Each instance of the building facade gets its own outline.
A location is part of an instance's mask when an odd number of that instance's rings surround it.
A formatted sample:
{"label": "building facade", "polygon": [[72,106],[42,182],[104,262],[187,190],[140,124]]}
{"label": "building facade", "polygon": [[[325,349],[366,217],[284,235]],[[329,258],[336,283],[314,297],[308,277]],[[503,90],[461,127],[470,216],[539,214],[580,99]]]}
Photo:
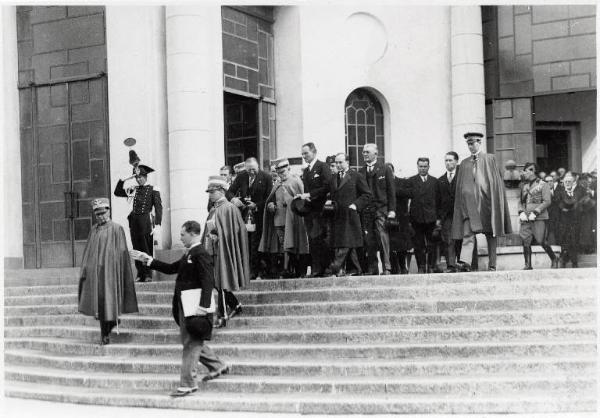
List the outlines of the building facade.
{"label": "building facade", "polygon": [[117,6],[95,7],[62,6],[2,7],[4,107],[4,216],[16,220],[5,225],[5,265],[12,268],[67,267],[77,265],[93,220],[88,206],[91,198],[111,196],[114,221],[127,225],[128,203],[111,195],[117,181],[131,174],[125,137],[137,138],[135,148],[143,163],[157,169],[148,179],[162,191],[164,214],[160,246],[168,249],[178,244],[179,226],[188,219],[204,220],[207,212],[206,180],[221,167],[256,155],[264,168],[276,157],[299,157],[301,144],[313,140],[321,158],[339,151],[348,151],[354,166],[361,165],[360,150],[365,142],[377,142],[384,160],[394,163],[401,177],[414,174],[419,155],[432,159],[432,174],[442,174],[444,153],[453,149],[463,157],[468,153],[461,134],[468,130],[487,132],[487,147],[503,160],[514,159],[520,164],[532,159],[548,166],[564,164],[580,172],[596,166],[596,105],[595,6],[403,6],[365,3],[361,5],[235,6]]}

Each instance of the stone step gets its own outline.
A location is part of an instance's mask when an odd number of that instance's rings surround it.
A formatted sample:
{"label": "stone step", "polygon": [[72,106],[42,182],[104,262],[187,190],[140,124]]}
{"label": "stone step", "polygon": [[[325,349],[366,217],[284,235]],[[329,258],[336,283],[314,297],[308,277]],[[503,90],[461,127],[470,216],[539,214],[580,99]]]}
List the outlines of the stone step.
{"label": "stone step", "polygon": [[[366,362],[362,359],[330,360],[318,359],[307,361],[271,359],[271,360],[254,361],[222,357],[230,367],[232,374],[244,376],[349,377],[372,377],[387,378],[391,377],[470,376],[509,375],[546,376],[570,374],[575,375],[593,375],[597,369],[597,358],[593,357],[555,358],[493,359],[469,360],[448,358],[440,360],[372,360]],[[28,350],[6,350],[4,354],[5,365],[51,368],[57,370],[97,372],[122,374],[131,373],[178,374],[180,370],[180,359],[163,357],[112,358],[92,356],[74,356],[66,354],[48,354],[43,352]]]}
{"label": "stone step", "polygon": [[[221,329],[213,333],[212,340],[216,342],[261,344],[270,343],[301,344],[333,344],[337,343],[356,344],[437,342],[480,341],[505,341],[543,339],[553,340],[560,339],[580,340],[596,338],[596,327],[592,325],[566,325],[564,326],[480,327],[453,327],[437,328],[433,327],[403,328],[377,328],[329,330],[321,329],[314,330],[244,329]],[[4,331],[5,338],[42,337],[56,337],[81,339],[87,341],[99,341],[99,327],[51,326],[37,326],[35,327],[6,327]],[[180,341],[179,331],[173,330],[152,330],[130,329],[120,327],[118,336],[115,330],[111,336],[111,341],[122,343],[128,342],[137,343],[175,343]]]}
{"label": "stone step", "polygon": [[[528,295],[534,298],[546,295],[577,296],[594,294],[597,288],[595,280],[587,280],[574,286],[572,282],[565,283],[559,280],[549,281],[542,283],[474,284],[453,284],[413,286],[381,287],[371,288],[319,289],[307,289],[288,291],[255,292],[243,291],[237,293],[239,300],[244,304],[264,304],[313,302],[328,301],[332,302],[377,299],[377,300],[442,298],[475,297],[508,297],[517,295],[522,296]],[[72,293],[35,295],[5,296],[5,306],[73,304],[78,302],[76,290]],[[137,291],[137,297],[138,303],[147,304],[166,304],[171,302],[173,296],[172,292],[160,291],[156,292],[144,291]]]}
{"label": "stone step", "polygon": [[[244,305],[244,314],[251,316],[313,315],[317,317],[350,314],[359,312],[363,314],[378,314],[444,312],[507,311],[541,309],[545,310],[583,308],[595,309],[596,301],[595,293],[581,296],[525,297],[488,298],[420,299],[378,300],[356,301],[322,302],[288,303],[249,305]],[[5,306],[4,313],[7,317],[19,316],[42,315],[73,314],[78,312],[77,304],[60,304],[58,305],[39,305]],[[173,313],[171,303],[165,304],[143,304],[138,304],[140,314],[147,316],[169,316]]]}
{"label": "stone step", "polygon": [[[352,394],[366,396],[381,394],[394,395],[412,394],[482,396],[500,393],[504,395],[529,394],[568,393],[573,396],[589,396],[596,393],[596,386],[593,374],[587,376],[567,374],[556,374],[552,376],[508,376],[446,377],[448,376],[387,378],[383,381],[377,377],[352,377],[316,378],[293,376],[250,376],[226,375],[218,379],[199,385],[203,392],[258,393],[307,393]],[[4,371],[5,381],[32,382],[36,383],[129,391],[166,391],[178,385],[179,378],[178,374],[157,374],[143,373],[115,374],[84,371],[70,371],[66,372],[47,368],[7,365]]]}
{"label": "stone step", "polygon": [[[451,342],[380,344],[357,345],[353,344],[253,344],[246,343],[236,344],[210,342],[209,344],[220,357],[241,360],[264,360],[268,361],[276,359],[299,360],[365,359],[366,362],[376,359],[388,360],[393,359],[443,359],[448,358],[471,359],[503,359],[553,357],[581,357],[596,356],[596,337],[583,340],[550,340],[475,342]],[[134,344],[112,343],[103,347],[94,342],[72,339],[45,337],[25,337],[23,338],[4,338],[5,350],[33,350],[48,353],[82,356],[99,356],[113,358],[124,357],[128,358],[155,357],[181,358],[181,344]]]}
{"label": "stone step", "polygon": [[[567,310],[535,310],[506,312],[500,311],[468,312],[424,313],[390,314],[386,315],[373,314],[367,315],[328,315],[317,320],[312,316],[248,316],[243,313],[227,323],[227,327],[232,329],[245,328],[315,329],[324,328],[351,328],[359,324],[364,327],[427,326],[500,326],[590,324],[596,324],[596,312],[589,309],[571,309]],[[98,326],[98,322],[94,318],[78,314],[66,314],[64,315],[24,316],[18,317],[12,316],[3,318],[6,327],[29,326],[72,325]],[[160,329],[177,329],[177,325],[171,317],[153,316],[123,315],[121,325],[125,328]]]}
{"label": "stone step", "polygon": [[[528,271],[520,272],[481,272],[476,275],[470,274],[443,274],[380,276],[357,276],[334,278],[323,278],[287,279],[252,281],[247,287],[238,293],[243,294],[247,292],[286,292],[303,290],[366,289],[373,289],[395,287],[403,287],[407,288],[418,287],[439,287],[445,285],[483,285],[490,286],[494,285],[557,284],[576,286],[580,284],[595,284],[595,269],[576,269],[574,270],[547,270],[542,274],[532,274]],[[77,294],[78,284],[74,283],[59,285],[35,285],[5,286],[5,296],[45,295],[62,294]],[[174,280],[136,283],[136,291],[141,292],[163,292],[172,293],[174,286]]]}
{"label": "stone step", "polygon": [[[388,286],[394,286],[401,284],[405,286],[428,283],[472,283],[517,281],[524,280],[541,280],[567,278],[574,280],[585,278],[592,278],[596,276],[596,268],[580,268],[576,269],[543,269],[527,271],[518,270],[490,272],[486,271],[455,274],[447,273],[416,275],[364,276],[293,279],[263,280],[250,282],[247,290],[286,290],[316,288],[334,288]],[[77,285],[79,281],[79,269],[75,270],[71,273],[64,275],[54,272],[55,269],[44,269],[40,270],[26,270],[12,271],[7,275],[5,271],[4,288],[15,287],[33,287]],[[173,289],[174,275],[169,280],[146,283],[136,283],[136,289]],[[19,277],[13,277],[13,272],[18,272]]]}
{"label": "stone step", "polygon": [[583,396],[549,393],[537,395],[507,396],[487,396],[483,397],[459,396],[439,396],[414,394],[406,395],[373,395],[364,398],[353,394],[312,393],[308,394],[286,393],[269,394],[265,393],[258,394],[207,392],[199,391],[193,395],[180,399],[172,399],[163,392],[157,393],[124,392],[113,390],[100,390],[74,386],[67,391],[62,387],[51,385],[7,382],[5,389],[5,396],[61,402],[154,408],[173,408],[218,411],[236,411],[309,414],[413,414],[536,413],[583,412],[596,411],[597,400],[595,395]]}

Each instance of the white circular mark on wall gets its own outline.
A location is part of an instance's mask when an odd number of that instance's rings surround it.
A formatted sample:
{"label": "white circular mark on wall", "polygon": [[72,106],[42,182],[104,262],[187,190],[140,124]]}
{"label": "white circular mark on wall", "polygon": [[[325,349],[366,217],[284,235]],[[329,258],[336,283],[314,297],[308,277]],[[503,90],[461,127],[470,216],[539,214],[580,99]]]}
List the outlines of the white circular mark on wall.
{"label": "white circular mark on wall", "polygon": [[373,64],[378,61],[384,56],[387,49],[388,41],[387,32],[383,23],[376,17],[368,13],[362,12],[358,12],[349,16],[344,23],[344,29],[341,35],[344,54],[349,63],[356,65],[368,65]]}

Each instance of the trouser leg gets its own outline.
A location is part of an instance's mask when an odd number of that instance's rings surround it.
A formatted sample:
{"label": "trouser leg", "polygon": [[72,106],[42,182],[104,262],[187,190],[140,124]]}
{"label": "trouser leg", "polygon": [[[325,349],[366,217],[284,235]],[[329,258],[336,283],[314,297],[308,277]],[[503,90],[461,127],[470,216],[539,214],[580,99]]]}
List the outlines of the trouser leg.
{"label": "trouser leg", "polygon": [[356,273],[360,275],[362,272],[361,264],[359,260],[358,253],[356,248],[352,248],[351,250],[350,248],[350,260],[356,270]]}
{"label": "trouser leg", "polygon": [[200,352],[199,357],[199,362],[202,364],[211,372],[218,370],[222,368],[226,365],[221,359],[219,359],[212,349],[205,343],[204,343]]}
{"label": "trouser leg", "polygon": [[400,270],[399,263],[399,259],[398,252],[396,251],[391,251],[390,254],[391,274],[399,274]]}
{"label": "trouser leg", "polygon": [[331,269],[334,274],[336,274],[343,268],[345,261],[350,249],[348,248],[335,248],[334,253],[334,259],[331,265]]}
{"label": "trouser leg", "polygon": [[445,249],[445,256],[447,264],[447,267],[456,267],[456,244],[455,240],[450,239],[448,243],[446,244]]}
{"label": "trouser leg", "polygon": [[425,224],[414,223],[415,234],[413,242],[414,246],[414,252],[418,267],[420,271],[425,268],[426,260],[426,239],[425,237],[426,233]]}
{"label": "trouser leg", "polygon": [[384,271],[391,271],[390,256],[390,250],[389,235],[385,227],[386,216],[382,214],[378,214],[376,221],[376,226],[378,239],[381,252],[381,260]]}
{"label": "trouser leg", "polygon": [[488,261],[489,259],[488,266],[490,268],[496,268],[497,250],[496,251],[497,243],[497,238],[493,236],[490,234],[486,234],[486,236],[488,247]]}
{"label": "trouser leg", "polygon": [[463,222],[463,236],[461,249],[460,256],[460,260],[465,263],[471,265],[473,261],[473,253],[475,246],[475,241],[476,237],[472,230],[470,225],[470,221],[468,219]]}

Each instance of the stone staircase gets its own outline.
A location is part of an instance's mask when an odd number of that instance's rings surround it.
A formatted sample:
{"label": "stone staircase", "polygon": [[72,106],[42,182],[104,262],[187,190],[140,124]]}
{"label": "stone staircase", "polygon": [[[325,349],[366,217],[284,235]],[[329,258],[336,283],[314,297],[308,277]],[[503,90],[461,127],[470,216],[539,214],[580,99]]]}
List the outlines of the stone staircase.
{"label": "stone staircase", "polygon": [[177,329],[169,313],[173,280],[136,284],[141,314],[124,316],[118,335],[112,334],[110,346],[98,346],[99,328],[97,321],[77,313],[77,269],[5,272],[5,395],[15,397],[88,404],[231,411],[282,412],[309,414],[373,414],[396,413],[427,414],[458,413],[548,413],[591,412],[597,409],[596,269],[576,269],[482,272],[478,273],[276,280],[254,282],[238,295],[245,307],[242,315],[230,321],[226,329],[215,330],[210,346],[231,365],[231,374],[203,384],[195,395],[180,399],[171,399],[166,394],[177,386],[181,352]]}

